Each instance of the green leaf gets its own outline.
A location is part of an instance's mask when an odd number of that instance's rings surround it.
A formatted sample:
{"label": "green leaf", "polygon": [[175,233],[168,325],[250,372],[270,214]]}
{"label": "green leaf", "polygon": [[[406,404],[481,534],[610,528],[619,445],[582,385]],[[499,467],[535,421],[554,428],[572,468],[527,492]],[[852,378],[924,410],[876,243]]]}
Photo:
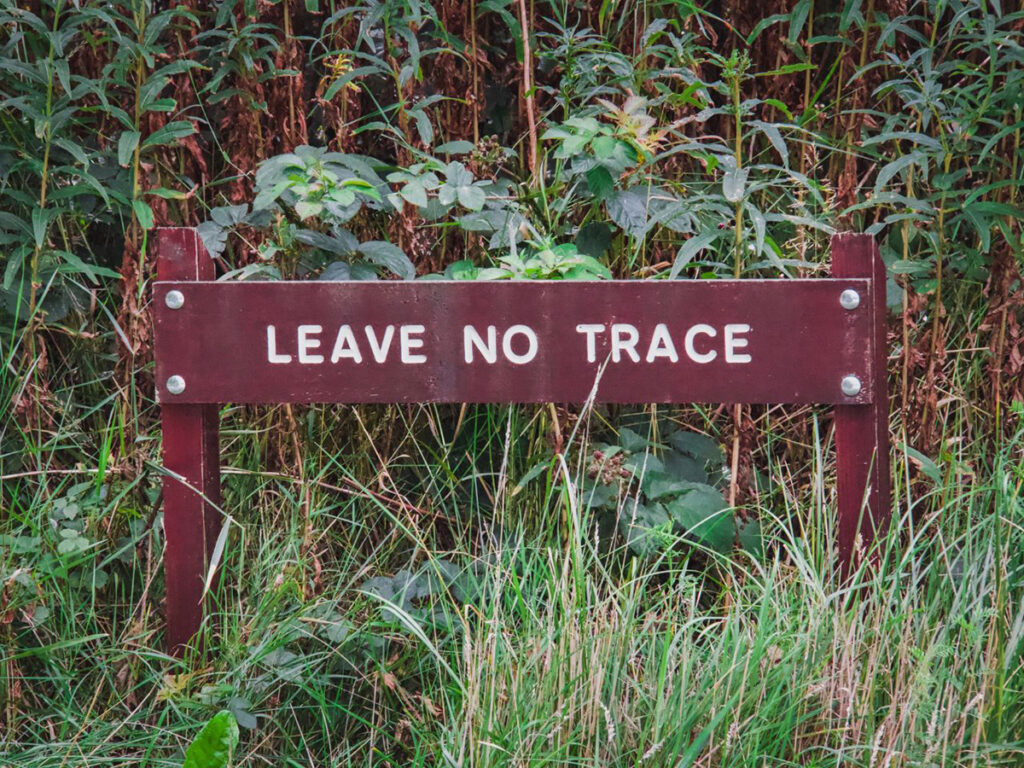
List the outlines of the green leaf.
{"label": "green leaf", "polygon": [[723,195],[727,201],[734,203],[739,202],[743,198],[745,190],[747,177],[749,173],[749,168],[729,168],[724,174],[722,183],[723,187]]}
{"label": "green leaf", "polygon": [[420,181],[418,179],[408,182],[399,192],[400,196],[410,203],[418,207],[426,207],[428,204],[428,198],[426,190]]}
{"label": "green leaf", "polygon": [[735,524],[733,516],[720,492],[710,486],[698,487],[667,503],[666,508],[673,519],[685,534],[706,546],[719,552],[728,551],[732,547],[735,536]]}
{"label": "green leaf", "polygon": [[227,768],[239,739],[239,730],[235,716],[228,710],[221,710],[207,724],[186,751],[183,768]]}
{"label": "green leaf", "polygon": [[670,546],[675,540],[672,531],[672,520],[664,505],[660,504],[646,505],[636,502],[631,505],[625,505],[618,521],[620,530],[626,537],[628,547],[641,556],[654,555]]}
{"label": "green leaf", "polygon": [[590,191],[597,199],[602,200],[606,198],[614,189],[614,180],[610,172],[604,166],[595,166],[586,172],[586,177],[587,185]]}
{"label": "green leaf", "polygon": [[601,258],[611,245],[612,232],[609,226],[603,222],[592,222],[583,226],[579,231],[575,240],[576,247],[579,252],[595,258]]}
{"label": "green leaf", "polygon": [[360,244],[358,251],[366,257],[373,264],[384,267],[404,279],[412,279],[415,275],[415,269],[408,257],[398,246],[386,241],[371,241]]}
{"label": "green leaf", "polygon": [[703,250],[709,246],[719,237],[720,231],[716,229],[712,229],[704,232],[685,241],[677,253],[675,262],[669,274],[669,278],[676,278],[683,268],[699,254]]}
{"label": "green leaf", "polygon": [[607,199],[607,206],[609,217],[628,234],[635,237],[640,237],[646,234],[649,227],[648,218],[648,192],[646,187],[635,187],[610,194]]}
{"label": "green leaf", "polygon": [[434,148],[434,152],[448,154],[465,154],[473,151],[474,147],[473,143],[469,141],[460,140],[456,140],[441,144]]}
{"label": "green leaf", "polygon": [[119,138],[117,152],[118,164],[123,167],[127,167],[131,160],[133,154],[141,136],[140,131],[131,130],[122,132]]}
{"label": "green leaf", "polygon": [[670,436],[669,442],[679,451],[703,462],[720,464],[723,460],[721,448],[719,444],[711,438],[699,433],[688,431],[677,431]]}
{"label": "green leaf", "polygon": [[221,255],[224,251],[226,247],[227,237],[228,232],[225,228],[213,221],[204,221],[199,224],[196,229],[204,246],[211,257],[215,258]]}
{"label": "green leaf", "polygon": [[619,429],[618,436],[619,443],[623,449],[631,453],[643,452],[648,447],[648,442],[645,438],[635,431],[626,427]]}
{"label": "green leaf", "polygon": [[916,150],[889,163],[880,170],[876,179],[874,190],[876,197],[884,191],[885,187],[891,179],[913,164],[918,164],[923,170],[927,171],[927,158],[924,152]]}
{"label": "green leaf", "polygon": [[191,121],[172,121],[159,129],[146,138],[142,145],[143,149],[169,144],[179,139],[195,133],[195,127]]}
{"label": "green leaf", "polygon": [[920,470],[923,474],[936,483],[941,483],[942,479],[942,472],[938,464],[924,454],[907,444],[903,444],[902,448],[910,459]]}
{"label": "green leaf", "polygon": [[459,203],[464,207],[473,211],[478,211],[482,209],[486,201],[486,196],[483,190],[478,186],[474,185],[458,187],[457,192]]}
{"label": "green leaf", "polygon": [[295,213],[303,220],[304,220],[317,215],[323,210],[323,204],[318,202],[304,201],[300,201],[295,204]]}
{"label": "green leaf", "polygon": [[47,228],[50,217],[45,209],[36,207],[32,209],[32,227],[35,245],[37,249],[42,249],[45,240]]}

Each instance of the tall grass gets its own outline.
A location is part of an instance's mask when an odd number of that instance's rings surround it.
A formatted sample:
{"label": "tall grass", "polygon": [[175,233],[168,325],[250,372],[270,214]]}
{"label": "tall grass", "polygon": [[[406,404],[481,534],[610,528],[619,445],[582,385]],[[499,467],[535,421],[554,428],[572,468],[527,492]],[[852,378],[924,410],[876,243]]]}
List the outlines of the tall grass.
{"label": "tall grass", "polygon": [[[250,434],[231,432],[226,509],[238,509],[213,622],[215,639],[207,657],[175,661],[160,652],[161,622],[149,590],[159,590],[159,535],[150,527],[111,552],[95,545],[58,566],[47,562],[46,546],[5,546],[3,675],[4,758],[10,765],[174,765],[201,723],[225,706],[243,723],[242,765],[1018,765],[1023,758],[1024,516],[1019,434],[995,455],[991,477],[968,486],[941,480],[926,490],[905,483],[912,460],[904,455],[897,471],[898,508],[889,536],[847,585],[830,570],[830,478],[812,467],[775,467],[780,501],[759,510],[767,537],[763,554],[724,557],[683,544],[644,560],[602,533],[601,522],[578,489],[590,444],[582,429],[548,476],[513,494],[516,478],[492,464],[493,435],[510,435],[509,467],[519,461],[517,439],[532,427],[516,410],[476,431],[480,410],[463,421],[469,440],[453,450],[454,419],[438,426],[437,442],[414,442],[451,463],[400,451],[384,460],[375,487],[347,482],[340,456],[310,450],[301,477],[259,469]],[[56,501],[40,498],[20,519],[44,543],[55,537]],[[89,519],[103,520],[118,502],[100,499],[81,504]],[[818,488],[794,488],[786,477],[818,477]],[[433,420],[439,414],[419,409],[411,418]],[[35,582],[23,590],[19,569]]]}
{"label": "tall grass", "polygon": [[[387,2],[153,3],[147,0],[0,2],[0,766],[179,766],[185,745],[219,708],[231,709],[244,730],[238,762],[245,765],[987,766],[1024,764],[1021,378],[1024,343],[1020,272],[1022,14],[1004,2],[796,2],[760,18],[754,3]],[[487,203],[506,206],[537,246],[584,244],[620,277],[813,275],[825,270],[827,233],[840,227],[873,232],[888,266],[896,496],[894,523],[875,560],[842,585],[832,571],[833,475],[828,418],[813,409],[648,409],[735,446],[744,515],[761,521],[763,547],[722,555],[683,541],[638,559],[582,488],[595,443],[626,423],[619,412],[497,407],[224,407],[222,439],[228,542],[213,602],[209,653],[179,661],[163,653],[159,435],[151,392],[148,232],[154,224],[196,224],[250,199],[258,164],[303,142],[369,156],[392,172],[460,157],[480,181],[493,175],[510,182]],[[399,243],[423,275],[464,259],[491,267],[509,245],[461,223],[463,210],[438,220],[410,202],[388,215],[367,209],[350,225],[357,240]],[[596,131],[643,152],[638,162],[588,177],[602,144],[572,136],[575,117],[593,117]],[[253,228],[224,252],[219,270],[272,265],[253,256],[279,233]],[[443,143],[473,141],[465,154]]]}

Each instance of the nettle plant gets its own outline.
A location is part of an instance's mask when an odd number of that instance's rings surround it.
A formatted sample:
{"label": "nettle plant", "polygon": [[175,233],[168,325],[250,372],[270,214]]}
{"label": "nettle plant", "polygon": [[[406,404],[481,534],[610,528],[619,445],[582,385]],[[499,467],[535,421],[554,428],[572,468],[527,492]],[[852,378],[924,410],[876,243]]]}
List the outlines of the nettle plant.
{"label": "nettle plant", "polygon": [[228,234],[243,225],[264,231],[270,236],[258,247],[259,261],[231,272],[225,277],[276,279],[319,273],[321,279],[356,280],[375,279],[383,270],[407,279],[414,276],[414,266],[399,246],[385,241],[360,242],[346,226],[364,207],[381,212],[394,211],[387,197],[390,189],[377,173],[378,163],[363,156],[331,152],[321,148],[299,146],[294,152],[276,156],[263,163],[256,172],[254,203],[213,208],[209,220],[199,225],[199,234],[211,256],[220,256],[226,248]]}
{"label": "nettle plant", "polygon": [[[304,146],[264,162],[256,172],[254,203],[216,207],[198,229],[207,250],[214,257],[224,254],[230,233],[252,228],[270,235],[256,248],[261,260],[231,272],[225,277],[275,279],[316,275],[325,280],[370,280],[386,272],[408,280],[416,276],[412,262],[396,244],[380,240],[360,242],[348,225],[362,211],[386,215],[395,213],[410,203],[424,221],[435,226],[455,226],[488,239],[488,250],[498,254],[497,265],[482,268],[467,260],[457,261],[440,274],[424,276],[430,279],[610,279],[609,269],[573,243],[560,243],[538,231],[528,220],[509,180],[477,180],[463,162],[427,158],[407,168],[395,170],[382,179],[383,165],[369,157]],[[463,146],[439,147],[453,152],[467,149]]]}
{"label": "nettle plant", "polygon": [[626,427],[618,429],[616,442],[596,444],[589,457],[582,496],[591,507],[603,512],[608,523],[613,522],[631,550],[641,556],[657,556],[684,542],[719,553],[729,552],[737,545],[750,552],[758,553],[762,546],[758,521],[741,523],[729,507],[719,487],[727,478],[720,445],[706,435],[678,428],[673,424],[660,424],[656,441]]}

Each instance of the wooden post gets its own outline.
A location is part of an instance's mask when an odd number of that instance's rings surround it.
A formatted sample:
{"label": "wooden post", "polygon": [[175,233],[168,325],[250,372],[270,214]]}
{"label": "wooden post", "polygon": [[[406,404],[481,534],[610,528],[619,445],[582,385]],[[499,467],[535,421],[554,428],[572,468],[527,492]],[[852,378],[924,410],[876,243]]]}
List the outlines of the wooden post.
{"label": "wooden post", "polygon": [[[163,464],[168,473],[163,480],[164,529],[166,540],[164,558],[167,633],[166,640],[169,652],[180,656],[199,630],[203,619],[202,595],[210,556],[220,528],[220,514],[212,505],[220,505],[219,454],[219,409],[217,405],[168,403],[165,396],[160,404],[163,440]],[[194,228],[161,228],[156,231],[157,274],[159,280],[214,280],[214,266]]]}
{"label": "wooden post", "polygon": [[874,348],[868,362],[873,394],[871,403],[864,405],[836,405],[835,410],[835,443],[837,459],[838,543],[840,564],[846,574],[856,567],[856,559],[863,556],[887,530],[891,514],[891,500],[886,349],[886,273],[873,236],[860,234],[836,234],[831,241],[832,274],[837,278],[870,278],[872,295],[854,311],[870,312]]}

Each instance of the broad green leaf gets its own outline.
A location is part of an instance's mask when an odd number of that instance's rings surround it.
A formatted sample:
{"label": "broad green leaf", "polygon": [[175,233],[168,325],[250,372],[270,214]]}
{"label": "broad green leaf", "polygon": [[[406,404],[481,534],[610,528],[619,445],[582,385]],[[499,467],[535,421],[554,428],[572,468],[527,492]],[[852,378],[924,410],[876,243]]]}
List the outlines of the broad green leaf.
{"label": "broad green leaf", "polygon": [[592,195],[599,200],[604,200],[614,189],[614,180],[610,172],[603,166],[598,165],[587,171],[585,175],[588,187]]}
{"label": "broad green leaf", "polygon": [[323,209],[323,204],[319,202],[301,200],[295,204],[295,213],[303,220],[319,215]]}
{"label": "broad green leaf", "polygon": [[685,266],[691,261],[703,250],[712,244],[720,236],[720,230],[712,229],[686,240],[677,253],[675,262],[669,273],[670,278],[676,278]]}
{"label": "broad green leaf", "polygon": [[745,192],[747,178],[749,174],[749,168],[728,168],[724,174],[722,183],[723,195],[727,201],[734,203],[738,202],[742,200]]}
{"label": "broad green leaf", "polygon": [[575,244],[579,252],[594,258],[600,258],[610,248],[612,237],[612,232],[609,226],[603,222],[590,222],[582,227],[577,234]]}
{"label": "broad green leaf", "polygon": [[634,430],[626,427],[621,427],[618,433],[618,440],[623,449],[631,453],[643,452],[649,444],[647,440]]}
{"label": "broad green leaf", "polygon": [[144,200],[136,198],[132,202],[132,207],[140,226],[144,230],[150,230],[154,225],[154,215],[152,209]]}
{"label": "broad green leaf", "polygon": [[118,164],[123,167],[127,167],[131,161],[133,155],[141,135],[139,131],[131,130],[122,132],[119,138],[117,152]]}
{"label": "broad green leaf", "polygon": [[397,275],[405,279],[412,279],[415,275],[415,269],[408,257],[398,246],[386,241],[371,241],[360,244],[358,251],[362,254],[372,263],[386,268]]}
{"label": "broad green leaf", "polygon": [[672,519],[662,504],[645,505],[638,502],[624,505],[618,521],[619,529],[626,538],[628,546],[638,555],[648,556],[657,554],[675,541],[675,537],[672,533]]}
{"label": "broad green leaf", "polygon": [[182,768],[227,768],[239,740],[238,724],[234,715],[228,710],[220,710],[207,724],[186,751]]}
{"label": "broad green leaf", "polygon": [[734,543],[735,533],[734,518],[720,492],[710,486],[704,486],[695,488],[667,503],[666,507],[673,519],[686,535],[719,552],[729,551]]}
{"label": "broad green leaf", "polygon": [[195,127],[193,123],[189,121],[172,121],[155,131],[144,140],[142,148],[147,149],[152,147],[165,145],[195,133]]}
{"label": "broad green leaf", "polygon": [[690,431],[680,430],[671,435],[669,442],[679,451],[707,463],[721,463],[723,459],[721,448],[718,442],[702,434]]}
{"label": "broad green leaf", "polygon": [[473,185],[458,187],[457,192],[459,203],[464,207],[472,211],[478,211],[482,209],[486,201],[486,196],[483,190],[479,186]]}

